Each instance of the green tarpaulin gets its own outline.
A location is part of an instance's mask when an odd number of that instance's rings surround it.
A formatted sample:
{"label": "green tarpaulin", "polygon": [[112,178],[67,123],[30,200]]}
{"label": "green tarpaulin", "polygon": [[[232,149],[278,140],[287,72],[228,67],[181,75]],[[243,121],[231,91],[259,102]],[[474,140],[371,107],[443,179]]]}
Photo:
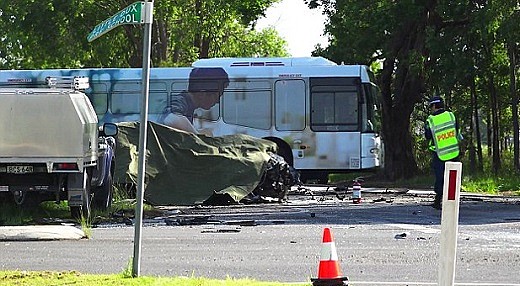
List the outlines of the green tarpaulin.
{"label": "green tarpaulin", "polygon": [[[270,157],[268,152],[276,152],[276,143],[246,135],[234,135],[218,137],[210,137],[203,135],[197,135],[181,131],[162,125],[150,122],[147,131],[147,158],[145,178],[145,200],[152,205],[190,205],[204,202],[208,203],[222,201],[237,202],[252,192],[259,183],[265,170]],[[137,183],[138,165],[139,122],[125,122],[118,124],[119,132],[117,136],[116,159],[114,178],[115,183]]]}

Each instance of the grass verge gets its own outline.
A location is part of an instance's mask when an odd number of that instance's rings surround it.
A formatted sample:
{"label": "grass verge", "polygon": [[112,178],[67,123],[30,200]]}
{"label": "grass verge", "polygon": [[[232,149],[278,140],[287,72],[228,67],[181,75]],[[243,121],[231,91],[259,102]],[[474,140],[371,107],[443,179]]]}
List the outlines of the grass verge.
{"label": "grass verge", "polygon": [[[513,172],[509,174],[502,174],[494,176],[486,174],[474,175],[463,175],[462,180],[462,191],[467,192],[484,194],[508,196],[520,196],[520,176]],[[422,189],[429,189],[433,190],[434,178],[432,174],[424,175],[419,175],[409,179],[398,180],[393,182],[382,180],[373,174],[367,173],[353,173],[349,174],[331,174],[329,177],[329,183],[334,184],[343,183],[350,186],[355,178],[360,177],[364,178],[363,186],[368,187],[395,188]]]}
{"label": "grass verge", "polygon": [[[236,279],[228,278],[224,280],[220,280],[192,277],[155,277],[143,276],[135,278],[130,278],[126,277],[122,274],[100,275],[83,274],[76,271],[61,272],[41,271],[0,271],[0,277],[1,285],[5,286],[36,285],[42,286],[59,285],[90,285],[94,286],[109,285],[119,285],[123,286],[128,285],[150,285],[159,286],[166,285],[203,286],[207,285],[244,286],[275,286],[288,285],[290,283],[264,282],[247,279]],[[310,283],[290,284],[291,285],[310,285]]]}
{"label": "grass verge", "polygon": [[[67,201],[53,202],[55,201],[44,201],[37,205],[25,206],[16,205],[13,201],[0,201],[0,226],[12,226],[36,224],[41,224],[65,222],[71,222],[76,223],[81,226],[87,237],[91,237],[91,228],[97,223],[104,221],[109,221],[114,214],[118,214],[127,217],[133,217],[136,205],[136,198],[132,198],[131,194],[126,193],[127,191],[121,188],[115,188],[114,201],[109,209],[105,211],[101,211],[92,209],[91,218],[72,219]],[[155,212],[154,207],[145,203],[143,207],[145,214]]]}

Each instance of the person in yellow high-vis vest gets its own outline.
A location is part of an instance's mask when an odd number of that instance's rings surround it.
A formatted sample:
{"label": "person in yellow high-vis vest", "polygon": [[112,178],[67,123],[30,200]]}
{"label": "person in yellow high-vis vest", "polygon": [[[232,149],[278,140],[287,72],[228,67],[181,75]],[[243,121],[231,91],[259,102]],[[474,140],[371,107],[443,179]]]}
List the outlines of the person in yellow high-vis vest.
{"label": "person in yellow high-vis vest", "polygon": [[442,199],[444,180],[445,162],[450,161],[458,161],[460,153],[460,141],[462,137],[459,131],[457,120],[452,112],[445,109],[443,98],[435,96],[430,99],[429,104],[431,111],[431,115],[427,118],[425,126],[425,136],[429,143],[429,149],[432,154],[432,167],[435,177],[434,189],[435,197],[432,207],[438,209],[442,209]]}

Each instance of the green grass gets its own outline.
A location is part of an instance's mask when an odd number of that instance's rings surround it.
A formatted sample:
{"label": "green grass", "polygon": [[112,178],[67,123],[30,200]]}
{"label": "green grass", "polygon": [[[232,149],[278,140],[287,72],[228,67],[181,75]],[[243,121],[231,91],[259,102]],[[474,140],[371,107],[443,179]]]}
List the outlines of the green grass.
{"label": "green grass", "polygon": [[49,218],[70,218],[70,213],[65,201],[58,204],[54,202],[42,202],[40,205],[32,207],[22,207],[17,205],[12,202],[2,202],[0,205],[0,225],[22,225],[34,223]]}
{"label": "green grass", "polygon": [[[496,176],[487,174],[467,175],[463,175],[461,189],[466,192],[486,194],[510,196],[520,196],[520,174],[514,172],[500,174]],[[365,181],[363,182],[363,186],[370,187],[399,188],[420,189],[431,189],[433,185],[434,181],[433,175],[420,175],[410,179],[404,179],[393,182],[381,180],[374,176],[372,176],[368,173],[354,173],[350,174],[330,174],[328,183],[335,184],[343,182],[348,185],[352,185],[352,180],[358,177],[365,177]]]}
{"label": "green grass", "polygon": [[463,179],[462,185],[462,189],[467,192],[482,193],[495,195],[499,195],[520,196],[520,180],[518,176],[507,175],[505,176],[501,176],[493,177],[489,176],[465,177]]}
{"label": "green grass", "polygon": [[[220,280],[192,277],[157,277],[143,276],[136,278],[132,278],[126,277],[122,274],[104,275],[98,275],[84,274],[74,271],[65,272],[35,271],[0,271],[0,277],[1,285],[6,286],[23,286],[36,285],[40,286],[73,285],[90,285],[94,286],[113,285],[151,285],[155,286],[170,285],[201,286],[208,285],[239,286],[237,285],[254,286],[274,286],[289,285],[288,283],[268,282],[262,282],[249,279],[236,279],[228,278],[224,280]],[[310,285],[310,282],[298,285]],[[299,284],[289,284],[293,286]]]}
{"label": "green grass", "polygon": [[[37,206],[29,208],[16,205],[13,203],[0,203],[0,225],[23,225],[43,223],[61,220],[75,222],[81,225],[86,234],[91,227],[98,222],[108,220],[113,213],[123,212],[128,216],[133,216],[135,211],[136,199],[126,199],[114,202],[110,208],[106,211],[92,210],[91,218],[72,219],[68,205],[66,201],[58,203],[49,201],[43,202]],[[145,203],[143,206],[144,213],[151,213],[155,211],[154,207]]]}
{"label": "green grass", "polygon": [[[23,207],[15,204],[14,200],[7,202],[0,202],[0,226],[4,225],[6,226],[21,225],[38,224],[60,220],[75,222],[80,225],[87,236],[90,237],[92,227],[95,223],[110,219],[111,214],[122,212],[129,216],[133,216],[136,205],[136,198],[129,198],[129,192],[117,187],[114,190],[114,201],[111,207],[106,211],[92,210],[91,218],[82,218],[78,220],[72,219],[67,201],[62,201],[58,203],[51,201],[46,201],[34,206]],[[143,209],[145,213],[154,211],[154,207],[145,203]]]}
{"label": "green grass", "polygon": [[430,188],[433,184],[433,176],[427,175],[422,175],[409,179],[404,179],[395,181],[391,181],[385,180],[380,178],[380,175],[374,173],[366,172],[353,172],[355,173],[339,174],[333,174],[329,175],[329,183],[332,184],[344,183],[350,186],[355,178],[362,178],[363,180],[362,185],[368,187],[395,188]]}

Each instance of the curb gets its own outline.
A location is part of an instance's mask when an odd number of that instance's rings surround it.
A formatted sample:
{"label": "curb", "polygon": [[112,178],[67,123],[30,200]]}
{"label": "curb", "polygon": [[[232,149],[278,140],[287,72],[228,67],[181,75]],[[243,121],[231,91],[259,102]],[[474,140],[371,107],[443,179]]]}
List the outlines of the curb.
{"label": "curb", "polygon": [[30,241],[53,240],[78,240],[86,237],[85,233],[82,230],[70,225],[35,225],[31,226],[0,226],[0,241]]}

